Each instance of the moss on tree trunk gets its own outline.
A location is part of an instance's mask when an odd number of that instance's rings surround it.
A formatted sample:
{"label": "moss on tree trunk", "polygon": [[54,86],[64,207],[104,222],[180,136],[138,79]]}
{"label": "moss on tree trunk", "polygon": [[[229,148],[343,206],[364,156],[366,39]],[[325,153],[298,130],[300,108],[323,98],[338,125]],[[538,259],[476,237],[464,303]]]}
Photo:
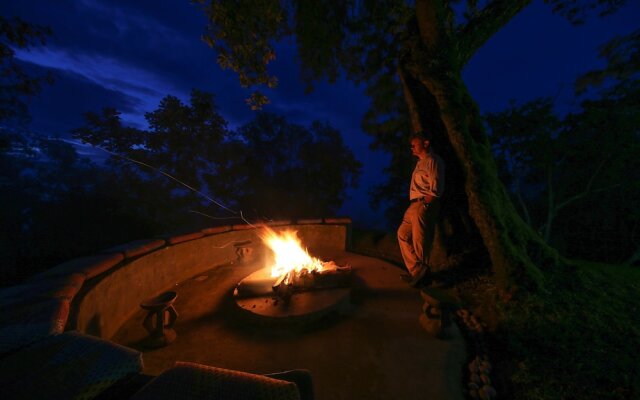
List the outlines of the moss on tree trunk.
{"label": "moss on tree trunk", "polygon": [[464,175],[464,186],[468,201],[469,213],[479,231],[491,259],[493,270],[499,282],[507,289],[511,290],[523,285],[530,288],[543,286],[543,276],[540,268],[558,264],[560,260],[556,251],[545,244],[541,237],[524,222],[517,212],[503,184],[498,177],[497,169],[491,151],[491,147],[483,128],[479,112],[460,76],[438,80],[430,74],[428,79],[422,77],[421,81],[435,98],[440,109],[440,116],[450,143],[461,165]]}
{"label": "moss on tree trunk", "polygon": [[[412,115],[414,130],[422,129],[413,121],[418,120],[436,135],[437,151],[443,153],[448,170],[458,171],[455,175],[459,182],[453,182],[454,191],[463,188],[466,199],[466,211],[473,222],[489,255],[494,273],[499,284],[505,289],[513,291],[520,287],[535,288],[544,286],[543,268],[560,264],[560,258],[555,250],[547,246],[538,234],[523,221],[516,211],[505,187],[499,179],[490,144],[486,135],[478,108],[471,97],[461,76],[463,66],[475,51],[479,47],[528,4],[531,0],[495,0],[462,29],[452,29],[450,22],[453,16],[442,0],[416,0],[416,19],[409,22],[399,62],[405,97],[411,111],[420,115]],[[438,140],[438,135],[447,137]]]}

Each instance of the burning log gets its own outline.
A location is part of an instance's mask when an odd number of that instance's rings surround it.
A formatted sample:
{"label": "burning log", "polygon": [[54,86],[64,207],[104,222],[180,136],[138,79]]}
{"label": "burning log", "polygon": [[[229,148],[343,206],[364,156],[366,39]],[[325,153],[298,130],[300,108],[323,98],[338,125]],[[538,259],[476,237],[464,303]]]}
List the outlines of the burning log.
{"label": "burning log", "polygon": [[276,278],[271,277],[267,269],[262,270],[261,273],[256,274],[250,279],[245,279],[238,284],[233,295],[240,298],[269,296],[275,295],[283,299],[290,297],[293,293],[307,291],[327,289],[343,287],[350,287],[352,278],[352,269],[348,266],[340,266],[331,261],[323,264],[323,271],[309,271],[305,269],[298,271],[292,270]]}
{"label": "burning log", "polygon": [[347,287],[351,285],[351,267],[342,267],[333,262],[323,262],[319,259],[311,256],[303,247],[295,231],[285,231],[279,234],[269,229],[265,229],[262,239],[273,253],[273,261],[270,268],[264,268],[258,272],[251,275],[251,279],[246,279],[240,282],[233,293],[237,297],[261,297],[274,295],[287,302],[293,294],[297,292]]}
{"label": "burning log", "polygon": [[278,295],[284,291],[281,287],[289,287],[286,291],[295,292],[325,289],[343,287],[347,287],[351,285],[352,271],[351,267],[341,267],[331,261],[323,264],[323,270],[319,271],[315,270],[311,271],[304,269],[297,271],[293,270],[281,276],[273,285],[273,291]]}
{"label": "burning log", "polygon": [[290,271],[280,276],[274,283],[272,287],[273,288],[279,287],[281,285],[286,285],[290,284],[291,274],[294,271]]}
{"label": "burning log", "polygon": [[277,280],[272,287],[273,292],[286,303],[290,300],[290,298],[293,293],[291,281],[291,277],[295,271],[290,271],[280,276]]}

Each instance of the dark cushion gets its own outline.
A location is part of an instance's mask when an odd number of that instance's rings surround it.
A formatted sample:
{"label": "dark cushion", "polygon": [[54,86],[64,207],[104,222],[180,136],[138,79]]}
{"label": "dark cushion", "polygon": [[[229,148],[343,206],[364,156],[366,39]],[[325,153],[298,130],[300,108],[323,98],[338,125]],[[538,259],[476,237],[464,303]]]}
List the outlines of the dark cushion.
{"label": "dark cushion", "polygon": [[11,352],[52,335],[63,333],[68,318],[70,307],[70,300],[62,298],[51,298],[42,300],[36,299],[30,301],[26,300],[17,304],[13,304],[2,309],[2,319],[0,319],[0,354]]}
{"label": "dark cushion", "polygon": [[142,371],[142,358],[139,352],[108,341],[74,332],[68,332],[51,336],[0,359],[0,385],[3,399],[92,399],[117,382]]}
{"label": "dark cushion", "polygon": [[188,400],[204,399],[211,400],[296,400],[300,399],[298,388],[294,383],[254,374],[208,366],[194,363],[177,362],[175,366],[161,374],[133,396],[131,400],[183,399]]}

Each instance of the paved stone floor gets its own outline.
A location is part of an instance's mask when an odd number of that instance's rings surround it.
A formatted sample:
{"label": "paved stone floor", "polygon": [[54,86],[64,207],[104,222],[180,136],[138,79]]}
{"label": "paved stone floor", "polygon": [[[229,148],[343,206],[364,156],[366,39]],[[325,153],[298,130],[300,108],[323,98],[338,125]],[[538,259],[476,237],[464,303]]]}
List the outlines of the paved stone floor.
{"label": "paved stone floor", "polygon": [[317,400],[342,399],[462,399],[462,369],[465,363],[464,341],[456,328],[452,339],[441,340],[430,337],[418,323],[422,302],[418,292],[399,279],[400,269],[384,261],[347,252],[315,250],[312,254],[353,268],[357,278],[348,306],[318,320],[287,326],[262,325],[247,319],[233,300],[232,292],[237,282],[262,266],[258,263],[234,264],[219,266],[179,284],[174,289],[179,293],[175,305],[179,315],[175,328],[177,340],[166,348],[147,350],[141,344],[147,332],[141,327],[145,314],[142,310],[131,317],[112,340],[144,352],[145,373],[155,375],[172,366],[175,361],[188,361],[260,374],[302,368],[311,370]]}

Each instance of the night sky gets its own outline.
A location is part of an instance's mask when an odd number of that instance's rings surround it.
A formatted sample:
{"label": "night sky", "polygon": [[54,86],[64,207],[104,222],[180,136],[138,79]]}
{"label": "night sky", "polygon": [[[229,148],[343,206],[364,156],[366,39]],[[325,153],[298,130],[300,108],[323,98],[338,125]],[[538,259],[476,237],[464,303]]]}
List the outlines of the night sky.
{"label": "night sky", "polygon": [[[216,54],[200,39],[207,22],[203,13],[188,1],[144,0],[131,1],[119,0],[15,0],[1,2],[0,11],[5,17],[19,16],[28,22],[50,26],[54,33],[45,46],[16,54],[28,69],[36,74],[47,68],[55,73],[55,83],[30,102],[32,121],[28,129],[43,135],[68,137],[70,130],[83,124],[82,113],[112,106],[121,111],[126,122],[145,128],[144,113],[155,110],[161,98],[171,93],[187,102],[192,87],[214,93],[220,112],[233,128],[252,120],[252,112],[244,103],[249,91],[241,89],[235,74],[221,70],[215,62]],[[498,111],[506,107],[511,99],[521,102],[544,96],[557,97],[558,110],[566,113],[577,106],[573,91],[573,82],[580,74],[605,65],[597,56],[598,47],[614,36],[629,33],[636,28],[640,10],[640,1],[632,0],[614,15],[604,18],[591,17],[584,26],[574,27],[541,1],[536,1],[516,17],[478,52],[465,69],[464,78],[483,112]],[[341,212],[357,221],[382,221],[381,214],[372,212],[368,207],[367,190],[382,179],[382,169],[387,159],[386,155],[368,150],[370,139],[360,129],[361,119],[369,104],[363,88],[341,79],[335,84],[317,83],[313,93],[305,96],[295,57],[295,50],[290,42],[283,42],[277,47],[278,55],[272,69],[279,78],[280,86],[276,91],[267,91],[272,103],[264,110],[285,115],[291,121],[307,125],[314,120],[326,121],[341,131],[347,143],[364,165],[360,187],[351,193]]]}

